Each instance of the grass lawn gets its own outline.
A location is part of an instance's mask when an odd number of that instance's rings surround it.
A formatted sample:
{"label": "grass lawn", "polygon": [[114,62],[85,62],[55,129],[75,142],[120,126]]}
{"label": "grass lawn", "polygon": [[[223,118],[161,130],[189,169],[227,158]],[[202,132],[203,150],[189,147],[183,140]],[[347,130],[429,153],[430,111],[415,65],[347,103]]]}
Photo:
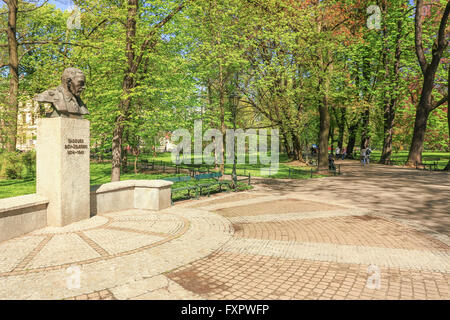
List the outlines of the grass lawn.
{"label": "grass lawn", "polygon": [[[32,194],[36,192],[35,179],[29,178],[30,179],[7,180],[0,179],[0,198],[4,198],[18,196],[28,194]],[[280,154],[280,160],[278,172],[270,171],[270,177],[282,179],[284,178],[307,179],[311,178],[311,167],[300,167],[289,164],[290,160],[285,154]],[[90,181],[91,185],[96,185],[110,182],[111,166],[110,162],[98,163],[91,162],[90,171],[91,169],[91,177]],[[247,153],[246,158],[246,164],[237,164],[237,175],[247,175],[250,173],[251,177],[265,176],[261,172],[261,168],[268,168],[268,166],[259,164],[249,164],[249,156]],[[152,173],[154,174],[141,173],[135,174],[131,165],[128,173],[121,173],[121,180],[141,179],[146,180],[161,179],[166,177],[175,176],[173,173]],[[446,165],[450,156],[450,152],[423,152],[424,163],[433,163],[433,160],[427,160],[427,157],[440,157],[441,159],[438,163],[438,168],[443,169]],[[162,161],[168,165],[172,164],[171,153],[160,153],[154,158],[150,155],[142,155],[139,160],[145,159],[151,163],[153,161],[157,162]],[[393,156],[396,160],[407,161],[408,151],[394,153]],[[372,161],[378,161],[381,155],[381,151],[373,151],[371,157]],[[225,164],[225,174],[231,174],[232,170],[232,164]],[[175,183],[174,188],[185,185],[185,183]],[[324,175],[318,175],[314,174],[313,177],[324,177]],[[245,189],[244,184],[240,184],[240,189]],[[135,159],[131,156],[128,160],[132,162]],[[190,185],[196,182],[189,182]],[[202,168],[206,171],[206,166]],[[209,182],[203,180],[202,183]]]}
{"label": "grass lawn", "polygon": [[[277,178],[286,178],[307,179],[311,177],[311,168],[315,171],[315,167],[300,167],[288,164],[291,161],[286,154],[279,154],[279,164],[278,171],[274,171],[274,167],[269,169],[269,165],[257,164],[249,164],[249,155],[246,153],[245,164],[236,164],[236,171],[237,175],[248,175],[249,173],[253,177],[261,177],[270,175],[270,177]],[[155,165],[159,165],[158,162],[163,162],[172,166],[171,153],[159,153],[156,158],[151,155],[144,155],[139,158],[140,160],[144,159],[150,162],[155,161]],[[225,174],[231,174],[233,166],[234,165],[225,163]],[[191,163],[194,164],[195,157],[191,155]],[[203,164],[200,169],[206,170],[207,166]],[[323,177],[318,175],[313,175],[316,177]],[[212,166],[209,166],[211,170],[213,170]],[[131,157],[129,160],[134,161]],[[265,167],[264,171],[260,170]]]}
{"label": "grass lawn", "polygon": [[[0,180],[0,198],[4,198],[18,196],[28,194],[32,194],[36,192],[35,179],[29,179],[7,180]],[[277,174],[271,168],[270,173],[273,178],[287,178],[306,179],[310,178],[311,173],[309,168],[302,168],[288,165],[289,158],[285,154],[280,154],[280,162]],[[100,163],[91,162],[90,169],[90,181],[91,185],[96,185],[110,182],[111,166],[110,162]],[[144,180],[161,179],[166,177],[177,176],[172,173],[163,174],[161,173],[147,174],[141,173],[135,174],[131,165],[128,173],[121,173],[121,180],[144,179]],[[237,164],[237,175],[243,175],[262,176],[260,168],[268,166],[257,164],[248,164],[249,160],[246,154],[246,164]],[[160,153],[155,159],[150,155],[142,155],[139,160],[157,161],[162,161],[168,164],[172,164],[171,157],[171,153]],[[232,168],[232,164],[225,164],[225,174],[231,174]],[[174,188],[185,185],[185,183],[175,183]],[[242,183],[238,183],[241,190],[247,187]],[[202,183],[213,182],[212,178],[211,181],[202,179]],[[131,156],[128,160],[132,162],[135,159]],[[292,169],[289,176],[289,168]],[[313,177],[321,177],[318,174]],[[196,182],[189,182],[190,185]]]}
{"label": "grass lawn", "polygon": [[[35,193],[36,191],[35,179],[29,178],[31,179],[4,180],[0,180],[0,199],[5,198]],[[91,185],[96,185],[110,182],[111,168],[111,163],[105,163],[101,164],[95,163],[91,163],[90,169],[91,171],[91,177],[90,181]],[[121,174],[121,180],[145,180],[162,179],[167,177],[176,176],[172,173],[162,174],[144,174],[140,173],[136,174],[130,170],[130,172]],[[175,183],[173,188],[184,186],[186,183]],[[239,186],[239,190],[243,190],[247,187],[240,182]],[[204,183],[213,182],[213,179],[206,179],[201,181]],[[189,182],[189,185],[195,184],[195,182]],[[176,200],[177,197],[173,196]]]}
{"label": "grass lawn", "polygon": [[[426,151],[422,153],[423,163],[428,164],[432,164],[435,162],[439,163],[437,166],[439,170],[444,169],[448,162],[450,158],[450,152],[438,152]],[[406,162],[408,157],[409,151],[400,151],[392,154],[391,159],[402,162]],[[381,157],[381,151],[377,150],[373,151],[370,157],[372,161],[379,161]],[[429,158],[436,158],[439,157],[440,159],[439,161],[433,160],[429,160]]]}

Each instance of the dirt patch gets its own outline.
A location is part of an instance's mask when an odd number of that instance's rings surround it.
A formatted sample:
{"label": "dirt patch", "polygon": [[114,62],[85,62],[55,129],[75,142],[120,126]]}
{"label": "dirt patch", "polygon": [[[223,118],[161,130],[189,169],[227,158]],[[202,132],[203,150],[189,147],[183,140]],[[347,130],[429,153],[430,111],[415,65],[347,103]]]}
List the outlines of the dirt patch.
{"label": "dirt patch", "polygon": [[310,166],[305,162],[303,162],[298,160],[295,160],[285,163],[287,165],[301,167],[312,167]]}
{"label": "dirt patch", "polygon": [[296,213],[320,211],[324,211],[345,209],[345,207],[327,204],[319,202],[294,199],[288,199],[284,200],[267,201],[253,204],[220,209],[214,211],[226,217],[247,216],[251,216],[269,214],[275,214]]}

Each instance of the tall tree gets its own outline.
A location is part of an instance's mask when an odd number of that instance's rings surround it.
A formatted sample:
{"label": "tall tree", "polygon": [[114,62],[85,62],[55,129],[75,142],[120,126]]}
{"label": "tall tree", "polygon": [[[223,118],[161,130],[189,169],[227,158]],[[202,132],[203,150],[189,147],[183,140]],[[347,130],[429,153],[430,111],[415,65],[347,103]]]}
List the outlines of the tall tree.
{"label": "tall tree", "polygon": [[19,61],[18,52],[17,29],[18,0],[7,0],[6,2],[8,10],[8,21],[6,30],[7,36],[9,56],[8,62],[10,79],[9,88],[9,92],[7,110],[5,113],[6,145],[7,150],[12,151],[16,151],[16,142],[18,107],[19,81]]}
{"label": "tall tree", "polygon": [[156,37],[159,30],[174,17],[177,13],[183,9],[189,0],[184,1],[178,5],[166,16],[152,27],[151,31],[146,36],[141,44],[140,49],[137,53],[138,42],[136,38],[137,30],[136,25],[138,17],[138,0],[127,0],[127,16],[125,25],[126,37],[126,65],[123,74],[122,89],[122,93],[118,107],[119,113],[115,120],[114,132],[112,142],[112,164],[111,181],[119,181],[120,179],[122,156],[122,138],[126,121],[128,120],[130,109],[133,91],[136,87],[136,82],[138,70],[145,54],[155,48],[157,41]]}
{"label": "tall tree", "polygon": [[432,111],[448,101],[448,94],[438,101],[433,101],[432,93],[435,86],[435,76],[444,53],[448,45],[448,32],[446,28],[450,11],[450,0],[447,4],[442,15],[437,33],[431,51],[432,58],[430,63],[426,58],[423,43],[423,31],[422,27],[424,12],[424,5],[423,0],[416,0],[415,27],[415,44],[416,52],[423,76],[423,83],[419,103],[416,110],[413,138],[411,144],[407,164],[411,166],[422,162],[422,157],[423,147],[427,126],[427,122],[431,111]]}
{"label": "tall tree", "polygon": [[[0,10],[0,18],[7,17],[6,21],[0,21],[0,32],[6,36],[0,35],[0,48],[6,48],[5,53],[0,56],[0,71],[7,67],[9,71],[2,72],[2,76],[9,77],[8,95],[6,101],[2,102],[1,110],[3,114],[2,119],[3,142],[8,151],[15,151],[17,139],[17,121],[20,96],[25,93],[29,99],[32,92],[26,92],[29,88],[19,90],[19,82],[30,80],[38,65],[50,67],[47,63],[51,59],[55,60],[61,56],[57,49],[66,44],[61,37],[65,28],[62,11],[55,11],[53,6],[46,5],[47,0],[42,3],[19,0],[3,0],[6,4],[6,11]],[[47,78],[53,80],[51,70]],[[53,64],[53,70],[55,70],[55,64]]]}

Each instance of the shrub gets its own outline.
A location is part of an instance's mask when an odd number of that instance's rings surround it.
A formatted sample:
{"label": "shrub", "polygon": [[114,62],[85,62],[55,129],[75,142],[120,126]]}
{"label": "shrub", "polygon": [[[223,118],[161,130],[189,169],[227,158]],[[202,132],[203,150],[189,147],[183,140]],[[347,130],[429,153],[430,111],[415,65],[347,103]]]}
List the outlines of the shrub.
{"label": "shrub", "polygon": [[23,166],[21,162],[20,155],[16,153],[12,152],[3,152],[1,155],[1,161],[0,176],[5,177],[9,179],[17,179],[22,177],[22,174]]}
{"label": "shrub", "polygon": [[23,176],[29,177],[33,177],[35,176],[36,158],[36,154],[34,150],[33,150],[21,154],[21,162],[23,163],[25,171]]}
{"label": "shrub", "polygon": [[0,154],[0,177],[11,179],[21,179],[27,177],[35,177],[35,170],[36,156],[34,151],[31,151],[22,153],[6,152],[6,151]]}

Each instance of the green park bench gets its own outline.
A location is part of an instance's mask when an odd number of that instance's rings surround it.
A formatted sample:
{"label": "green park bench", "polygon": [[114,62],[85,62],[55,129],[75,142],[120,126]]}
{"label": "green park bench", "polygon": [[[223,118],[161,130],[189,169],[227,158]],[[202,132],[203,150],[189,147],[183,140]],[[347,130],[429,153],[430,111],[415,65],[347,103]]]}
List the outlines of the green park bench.
{"label": "green park bench", "polygon": [[148,169],[149,165],[148,160],[144,159],[143,158],[140,162],[141,164],[141,168],[144,169]]}
{"label": "green park bench", "polygon": [[210,194],[210,190],[211,191],[210,187],[218,185],[219,187],[219,192],[223,191],[222,190],[222,186],[224,185],[228,187],[226,192],[229,192],[230,187],[232,183],[232,181],[226,180],[219,180],[222,176],[222,172],[215,172],[211,173],[206,173],[195,175],[194,178],[197,182],[198,181],[209,179],[214,179],[215,181],[203,183],[198,183],[197,186],[198,186],[200,191],[200,196],[202,193],[202,191],[205,187],[209,198]]}
{"label": "green park bench", "polygon": [[[222,190],[222,186],[227,186],[226,191],[229,192],[231,188],[232,182],[231,180],[220,180],[222,173],[218,172],[211,173],[199,174],[193,177],[189,176],[184,176],[164,178],[163,180],[172,182],[176,183],[181,182],[185,182],[184,186],[178,187],[172,189],[172,194],[175,192],[187,190],[188,194],[188,198],[192,189],[195,193],[195,199],[199,199],[199,197],[206,188],[208,197],[210,196],[212,186],[219,186],[219,192],[223,191]],[[242,179],[236,179],[236,182],[246,181],[250,186],[251,182],[251,178],[250,173]],[[214,179],[214,181],[202,182],[202,180],[208,180],[210,179]],[[190,181],[195,181],[195,184],[189,184]],[[173,199],[172,202],[173,205]]]}
{"label": "green park bench", "polygon": [[[192,177],[188,176],[180,176],[178,177],[171,177],[162,179],[162,180],[174,182],[174,183],[181,182],[185,182],[184,186],[175,188],[172,188],[172,194],[175,192],[187,190],[189,198],[191,190],[195,190],[195,198],[198,199],[199,197],[199,189],[197,185],[189,185],[189,181],[193,180]],[[173,203],[172,196],[171,197],[171,201],[173,205]]]}
{"label": "green park bench", "polygon": [[[420,163],[416,162],[415,167],[416,165],[416,169],[423,166],[426,170],[427,166],[431,172],[433,167],[435,172],[436,171],[438,167],[438,162],[442,159],[439,157],[434,156],[436,157],[427,157],[423,159],[422,158],[422,163]],[[433,163],[424,163],[424,161],[433,161]]]}
{"label": "green park bench", "polygon": [[392,157],[386,161],[386,164],[391,165],[404,165],[405,160],[403,160],[393,157]]}

